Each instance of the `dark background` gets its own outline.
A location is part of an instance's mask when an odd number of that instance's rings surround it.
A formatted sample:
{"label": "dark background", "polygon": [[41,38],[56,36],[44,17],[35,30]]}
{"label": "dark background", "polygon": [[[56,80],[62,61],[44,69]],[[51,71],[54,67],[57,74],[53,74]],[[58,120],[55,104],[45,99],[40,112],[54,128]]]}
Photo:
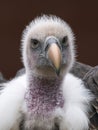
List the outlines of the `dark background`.
{"label": "dark background", "polygon": [[98,65],[98,0],[59,0],[61,1],[55,0],[51,0],[47,1],[47,0],[43,1],[33,0],[8,0],[10,1],[4,0],[0,0],[0,70],[4,75],[7,78],[11,78],[15,75],[16,71],[22,67],[23,67],[21,60],[21,54],[19,49],[20,47],[21,35],[23,30],[28,23],[35,17],[42,14],[54,14],[61,17],[62,18],[68,22],[71,26],[74,32],[76,37],[77,51],[78,51],[77,56],[77,60],[84,63],[88,64],[92,66]]}

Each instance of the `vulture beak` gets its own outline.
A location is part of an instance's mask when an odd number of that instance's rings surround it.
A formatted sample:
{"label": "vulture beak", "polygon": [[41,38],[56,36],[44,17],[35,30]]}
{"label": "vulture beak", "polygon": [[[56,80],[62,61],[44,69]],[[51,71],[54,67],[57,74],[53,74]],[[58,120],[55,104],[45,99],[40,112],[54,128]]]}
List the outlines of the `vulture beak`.
{"label": "vulture beak", "polygon": [[55,70],[56,73],[59,77],[61,66],[61,62],[62,58],[61,53],[61,49],[57,39],[56,38],[52,38],[50,37],[46,42],[47,55],[48,59],[52,65]]}

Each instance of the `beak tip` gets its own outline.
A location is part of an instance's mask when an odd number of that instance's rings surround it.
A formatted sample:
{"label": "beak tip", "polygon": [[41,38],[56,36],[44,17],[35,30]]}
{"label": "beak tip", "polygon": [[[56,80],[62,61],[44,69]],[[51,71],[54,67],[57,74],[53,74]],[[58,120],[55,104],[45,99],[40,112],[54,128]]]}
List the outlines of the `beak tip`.
{"label": "beak tip", "polygon": [[55,70],[57,71],[56,72],[57,76],[61,75],[60,74],[60,68]]}

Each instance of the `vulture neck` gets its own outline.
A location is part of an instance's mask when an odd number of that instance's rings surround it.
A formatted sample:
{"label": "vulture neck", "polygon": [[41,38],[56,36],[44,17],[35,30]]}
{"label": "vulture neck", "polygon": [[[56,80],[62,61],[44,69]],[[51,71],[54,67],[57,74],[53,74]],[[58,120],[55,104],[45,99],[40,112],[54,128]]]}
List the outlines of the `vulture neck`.
{"label": "vulture neck", "polygon": [[25,95],[25,99],[27,107],[28,112],[30,112],[34,115],[35,114],[39,115],[43,115],[51,113],[51,111],[53,111],[56,107],[60,107],[62,108],[64,104],[64,101],[62,92],[61,87],[62,79],[57,77],[53,79],[51,78],[39,77],[33,75],[30,75],[29,79],[28,77],[28,88]]}

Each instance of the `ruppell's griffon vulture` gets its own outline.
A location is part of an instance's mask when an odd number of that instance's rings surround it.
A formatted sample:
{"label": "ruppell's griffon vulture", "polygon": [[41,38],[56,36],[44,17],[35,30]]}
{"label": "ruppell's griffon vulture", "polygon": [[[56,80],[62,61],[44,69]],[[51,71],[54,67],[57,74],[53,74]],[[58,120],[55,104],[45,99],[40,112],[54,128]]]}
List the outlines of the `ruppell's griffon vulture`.
{"label": "ruppell's griffon vulture", "polygon": [[66,22],[59,18],[55,16],[48,16],[44,15],[37,18],[30,23],[26,28],[23,33],[22,42],[22,55],[23,63],[26,69],[26,73],[6,83],[1,84],[5,87],[1,90],[0,101],[0,130],[21,130],[19,129],[28,130],[89,130],[89,119],[90,103],[93,99],[93,96],[89,90],[85,86],[82,80],[76,77],[69,73],[69,72],[73,65],[75,60],[75,56],[74,37],[73,33],[70,27]]}

